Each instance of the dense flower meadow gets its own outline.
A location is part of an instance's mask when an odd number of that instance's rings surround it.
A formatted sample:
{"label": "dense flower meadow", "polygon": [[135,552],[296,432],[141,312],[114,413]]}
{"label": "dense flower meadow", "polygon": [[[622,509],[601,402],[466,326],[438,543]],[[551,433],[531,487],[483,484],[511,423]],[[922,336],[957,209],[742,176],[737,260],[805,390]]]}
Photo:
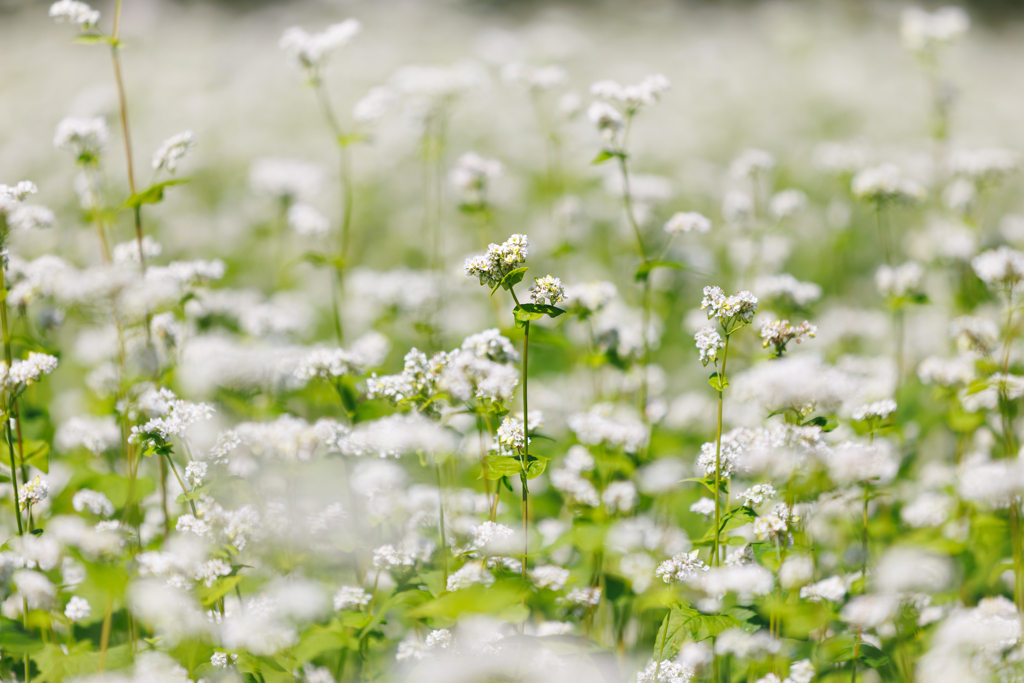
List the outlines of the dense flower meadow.
{"label": "dense flower meadow", "polygon": [[[972,33],[970,16],[959,7],[889,13],[885,32],[921,83],[923,130],[898,144],[825,123],[803,148],[781,141],[749,148],[738,130],[716,161],[668,160],[651,147],[673,149],[673,114],[697,105],[655,68],[630,80],[582,80],[556,60],[516,48],[511,33],[487,34],[488,60],[406,65],[365,88],[352,50],[396,40],[385,27],[343,17],[319,26],[278,25],[279,42],[257,47],[289,66],[298,134],[243,124],[278,155],[249,157],[246,168],[204,156],[203,120],[148,150],[138,142],[131,47],[143,34],[122,35],[122,2],[98,10],[78,0],[49,5],[50,26],[36,38],[107,62],[91,76],[115,96],[78,97],[73,115],[55,119],[53,138],[18,142],[63,169],[0,184],[0,391],[3,420],[0,480],[0,681],[103,683],[341,681],[727,683],[898,682],[957,683],[1024,681],[1024,467],[1020,460],[1024,374],[1024,217],[1018,197],[1020,154],[1009,148],[968,144],[957,130],[965,97],[957,61]],[[517,102],[520,126],[502,127],[509,101]],[[294,141],[314,140],[307,160]]]}

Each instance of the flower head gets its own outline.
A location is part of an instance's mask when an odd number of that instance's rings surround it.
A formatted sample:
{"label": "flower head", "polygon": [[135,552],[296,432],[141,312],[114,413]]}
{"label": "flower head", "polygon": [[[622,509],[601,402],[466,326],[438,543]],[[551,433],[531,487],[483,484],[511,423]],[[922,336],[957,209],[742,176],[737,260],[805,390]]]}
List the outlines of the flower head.
{"label": "flower head", "polygon": [[485,254],[469,258],[465,261],[464,269],[467,276],[479,278],[481,285],[492,287],[499,285],[506,275],[525,261],[528,254],[528,239],[526,235],[514,234],[501,245],[491,243]]}
{"label": "flower head", "polygon": [[531,298],[534,303],[541,304],[554,305],[563,301],[565,297],[564,290],[560,279],[549,275],[535,279],[534,285],[529,290]]}
{"label": "flower head", "polygon": [[49,7],[49,16],[59,22],[67,22],[78,25],[83,31],[93,28],[98,24],[100,17],[100,12],[91,8],[88,4],[75,0],[60,0]]}

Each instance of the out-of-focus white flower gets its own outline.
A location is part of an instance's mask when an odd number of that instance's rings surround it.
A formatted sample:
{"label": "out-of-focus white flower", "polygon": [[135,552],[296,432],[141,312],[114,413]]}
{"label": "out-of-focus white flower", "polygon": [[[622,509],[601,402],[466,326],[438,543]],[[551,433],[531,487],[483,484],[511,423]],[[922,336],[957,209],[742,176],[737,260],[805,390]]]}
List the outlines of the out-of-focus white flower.
{"label": "out-of-focus white flower", "polygon": [[858,199],[877,202],[888,201],[915,202],[922,200],[926,194],[923,187],[915,181],[904,176],[898,167],[892,164],[884,164],[879,166],[865,169],[857,173],[852,180],[851,189],[854,196]]}
{"label": "out-of-focus white flower", "polygon": [[88,4],[75,0],[59,0],[49,7],[49,16],[59,22],[66,21],[77,25],[83,30],[93,29],[98,23],[100,18],[100,12],[91,8]]}
{"label": "out-of-focus white flower", "polygon": [[915,7],[905,9],[901,17],[901,37],[904,45],[907,49],[917,53],[924,53],[953,42],[966,33],[970,26],[970,17],[961,7],[949,6],[931,12]]}
{"label": "out-of-focus white flower", "polygon": [[710,231],[712,226],[711,222],[708,218],[697,212],[681,212],[673,215],[664,225],[664,232],[670,235],[693,232],[706,233]]}
{"label": "out-of-focus white flower", "polygon": [[357,19],[350,19],[328,26],[324,31],[312,34],[299,27],[292,27],[285,30],[279,42],[280,48],[285,51],[288,60],[291,65],[305,69],[311,78],[318,78],[320,70],[332,52],[348,44],[362,31],[362,25]]}
{"label": "out-of-focus white flower", "polygon": [[195,134],[191,131],[187,130],[176,134],[165,140],[153,155],[152,166],[154,170],[165,169],[172,174],[176,172],[178,162],[195,147]]}

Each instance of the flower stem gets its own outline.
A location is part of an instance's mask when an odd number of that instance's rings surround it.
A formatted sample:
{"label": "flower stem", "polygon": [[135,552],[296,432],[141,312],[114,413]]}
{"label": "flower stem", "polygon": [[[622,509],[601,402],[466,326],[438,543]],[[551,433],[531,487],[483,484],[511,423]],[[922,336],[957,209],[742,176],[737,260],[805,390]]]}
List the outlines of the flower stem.
{"label": "flower stem", "polygon": [[722,422],[727,357],[728,353],[730,334],[725,336],[722,360],[722,369],[719,375],[719,391],[716,445],[715,468],[715,528],[712,564],[716,566],[720,565],[721,503],[720,487],[721,483],[721,445],[723,420]]}
{"label": "flower stem", "polygon": [[528,384],[528,357],[530,322],[526,321],[524,328],[523,375],[523,406],[524,450],[523,456],[522,491],[523,543],[523,555],[521,573],[524,580],[526,579],[527,569],[528,541],[528,491],[527,478],[529,462],[529,456],[528,452],[530,440],[529,435]]}
{"label": "flower stem", "polygon": [[446,540],[444,509],[444,500],[441,476],[440,464],[435,460],[435,470],[439,499],[439,531],[441,543],[441,550],[444,580],[447,585],[448,573],[448,548]]}

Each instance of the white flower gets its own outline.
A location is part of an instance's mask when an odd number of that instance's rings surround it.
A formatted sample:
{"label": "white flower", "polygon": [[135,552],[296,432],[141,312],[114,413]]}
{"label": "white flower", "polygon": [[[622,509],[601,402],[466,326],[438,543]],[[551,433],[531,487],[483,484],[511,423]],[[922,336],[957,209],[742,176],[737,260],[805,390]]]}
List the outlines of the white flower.
{"label": "white flower", "polygon": [[304,68],[309,72],[311,77],[317,77],[319,71],[331,53],[351,42],[362,30],[362,24],[356,19],[346,19],[345,21],[329,26],[323,32],[311,34],[299,27],[292,27],[285,30],[279,42],[280,49],[284,50],[291,65]]}
{"label": "white flower", "polygon": [[923,267],[914,261],[910,261],[895,267],[884,265],[880,266],[875,276],[876,285],[880,293],[884,296],[901,297],[917,289],[924,272]]}
{"label": "white flower", "polygon": [[712,226],[710,220],[701,214],[696,212],[681,212],[673,215],[664,225],[664,232],[670,235],[693,232],[706,233],[710,231]]}
{"label": "white flower", "polygon": [[770,500],[777,495],[773,486],[769,483],[758,484],[741,493],[740,497],[744,499],[744,504],[749,507],[753,507],[760,504],[766,500]]}
{"label": "white flower", "polygon": [[466,259],[464,269],[467,276],[479,278],[481,284],[492,288],[498,285],[507,274],[525,262],[528,252],[528,239],[526,235],[514,234],[501,245],[490,244],[487,251],[484,255],[476,256]]}
{"label": "white flower", "polygon": [[670,81],[660,73],[646,76],[639,84],[624,86],[614,81],[606,80],[593,83],[590,89],[591,94],[601,99],[623,103],[629,109],[634,111],[645,105],[655,104],[670,87]]}
{"label": "white flower", "polygon": [[600,603],[602,592],[600,588],[596,587],[585,587],[572,589],[564,599],[566,603],[589,607],[595,606]]}
{"label": "white flower", "polygon": [[607,485],[602,495],[602,500],[607,510],[612,513],[617,512],[624,513],[628,513],[636,504],[638,496],[635,485],[630,481],[613,481]]}
{"label": "white flower", "polygon": [[709,567],[698,557],[699,549],[687,552],[682,552],[663,562],[656,568],[655,575],[663,579],[665,583],[688,581],[697,576],[698,572],[708,571]]}
{"label": "white flower", "polygon": [[709,362],[717,361],[717,352],[725,345],[720,335],[713,326],[704,326],[694,336],[696,346],[700,353],[700,360],[705,367]]}
{"label": "white flower", "polygon": [[19,508],[24,511],[27,506],[38,504],[48,496],[49,486],[47,482],[43,480],[38,474],[29,482],[22,485],[18,488],[18,494]]}
{"label": "white flower", "polygon": [[909,202],[921,201],[925,195],[924,188],[914,181],[903,176],[899,168],[892,164],[884,164],[879,166],[865,169],[857,173],[852,180],[851,189],[854,196],[859,199],[879,202],[889,200]]}
{"label": "white flower", "polygon": [[642,671],[637,674],[637,683],[689,683],[695,678],[695,672],[693,668],[685,664],[666,660],[659,663],[653,661]]}
{"label": "white flower", "polygon": [[970,18],[962,8],[949,6],[941,8],[934,12],[930,12],[914,7],[905,9],[901,17],[901,36],[904,46],[913,52],[922,53],[950,43],[966,33],[970,26]]}
{"label": "white flower", "polygon": [[524,426],[520,420],[506,416],[497,431],[497,439],[500,445],[507,450],[520,450],[524,448],[527,442]]}
{"label": "white flower", "polygon": [[370,602],[372,596],[360,587],[354,586],[342,586],[334,595],[333,602],[335,610],[345,610],[362,608]]}
{"label": "white flower", "polygon": [[823,599],[833,602],[839,602],[845,597],[847,590],[845,582],[839,576],[833,576],[816,583],[802,587],[800,591],[800,598],[808,600],[812,602],[819,602]]}
{"label": "white flower", "polygon": [[288,208],[287,219],[289,227],[299,235],[317,237],[325,235],[329,231],[330,221],[316,209],[308,204],[297,203]]}
{"label": "white flower", "polygon": [[60,0],[49,7],[49,16],[59,22],[67,21],[77,25],[83,30],[94,28],[100,19],[100,12],[91,8],[88,4],[75,0]]}
{"label": "white flower", "polygon": [[176,134],[165,140],[153,155],[152,166],[154,170],[164,169],[173,174],[177,169],[177,163],[195,147],[195,137],[192,131],[187,130]]}
{"label": "white flower", "polygon": [[775,165],[775,159],[769,152],[758,149],[747,149],[742,152],[732,163],[730,167],[730,174],[736,178],[742,178],[753,177],[760,173],[770,171]]}
{"label": "white flower", "polygon": [[775,321],[766,321],[762,326],[760,334],[763,347],[774,346],[777,357],[781,356],[789,342],[794,341],[799,345],[805,337],[815,338],[817,331],[817,327],[806,320],[796,326],[791,325],[788,320],[777,320]]}
{"label": "white flower", "polygon": [[528,572],[531,579],[537,588],[559,591],[563,589],[570,577],[570,570],[554,565],[542,565],[536,567]]}
{"label": "white flower", "polygon": [[561,302],[565,298],[561,280],[548,274],[547,276],[536,278],[534,284],[529,290],[530,297],[534,303],[541,304],[554,305]]}
{"label": "white flower", "polygon": [[51,355],[35,352],[30,352],[26,360],[15,360],[6,374],[6,385],[14,391],[19,391],[37,382],[42,376],[51,374],[57,367],[58,359]]}
{"label": "white flower", "polygon": [[481,562],[470,562],[448,577],[446,588],[449,591],[456,591],[477,584],[481,584],[485,586],[489,586],[493,584],[495,580],[493,575],[485,568]]}
{"label": "white flower", "polygon": [[785,218],[793,215],[803,209],[807,202],[807,197],[802,191],[794,189],[788,189],[775,194],[769,199],[769,213],[777,219]]}
{"label": "white flower", "polygon": [[81,489],[75,493],[72,499],[72,505],[75,510],[80,512],[87,509],[92,515],[107,517],[113,515],[115,508],[109,499],[103,493],[87,489]]}
{"label": "white flower", "polygon": [[186,467],[184,475],[185,477],[193,487],[197,487],[202,486],[203,479],[206,475],[208,467],[207,462],[197,461],[191,461]]}
{"label": "white flower", "polygon": [[84,598],[77,596],[72,596],[65,607],[64,615],[72,622],[77,622],[88,618],[91,614],[91,607],[89,602]]}
{"label": "white flower", "polygon": [[105,120],[100,117],[88,119],[69,117],[59,122],[54,139],[54,144],[56,148],[73,152],[80,161],[92,163],[109,141],[109,132]]}
{"label": "white flower", "polygon": [[1010,286],[1015,285],[1024,279],[1024,253],[1005,246],[1001,246],[996,249],[985,251],[974,258],[971,263],[976,274],[987,285],[991,287],[999,285],[1004,286]]}
{"label": "white flower", "polygon": [[581,315],[589,315],[599,312],[613,299],[617,296],[617,288],[613,283],[605,281],[599,281],[564,287],[564,301],[568,303],[575,312]]}
{"label": "white flower", "polygon": [[875,420],[880,420],[885,418],[897,410],[897,404],[895,400],[891,399],[883,399],[883,400],[864,405],[857,409],[852,415],[852,419],[856,421]]}
{"label": "white flower", "polygon": [[500,177],[505,167],[498,161],[493,159],[487,159],[473,152],[469,152],[461,155],[455,166],[449,174],[449,181],[453,187],[464,195],[467,203],[482,203],[486,197],[486,192],[490,183]]}
{"label": "white flower", "polygon": [[703,298],[701,304],[701,309],[708,308],[708,319],[717,318],[726,327],[727,331],[738,321],[746,324],[750,322],[758,307],[758,299],[748,291],[743,291],[727,298],[721,288],[712,286],[706,286],[703,291]]}

